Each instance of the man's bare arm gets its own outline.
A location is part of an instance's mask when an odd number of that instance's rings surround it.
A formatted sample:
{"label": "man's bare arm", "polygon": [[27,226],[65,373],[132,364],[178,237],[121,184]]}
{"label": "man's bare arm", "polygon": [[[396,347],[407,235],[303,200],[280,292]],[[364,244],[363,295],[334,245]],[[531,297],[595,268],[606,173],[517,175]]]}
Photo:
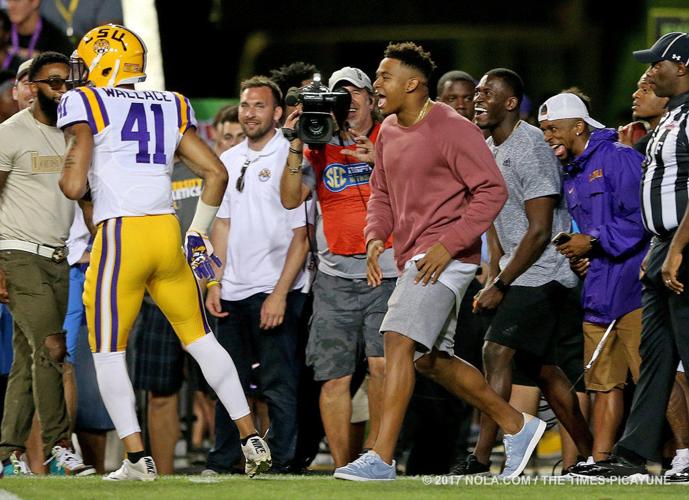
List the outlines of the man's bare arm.
{"label": "man's bare arm", "polygon": [[177,153],[184,163],[197,175],[205,181],[202,193],[200,199],[208,205],[217,207],[221,204],[225,191],[227,187],[228,177],[227,171],[222,162],[207,144],[199,137],[194,129],[190,128],[184,135],[178,146]]}
{"label": "man's bare arm", "polygon": [[64,129],[64,133],[67,144],[62,174],[59,183],[60,188],[67,198],[74,200],[78,200],[82,198],[87,190],[87,179],[88,173],[92,160],[94,144],[92,131],[90,127],[87,123],[80,122],[70,125]]}
{"label": "man's bare arm", "polygon": [[[301,205],[310,194],[310,188],[302,182],[302,174],[301,170],[304,144],[300,139],[296,138],[290,142],[290,150],[282,174],[280,182],[280,195],[283,206],[288,209],[294,209]],[[287,117],[284,127],[290,129],[294,129],[301,113],[301,109],[297,109]]]}
{"label": "man's bare arm", "polygon": [[219,281],[222,278],[226,264],[225,260],[227,253],[231,221],[231,219],[216,217],[211,227],[210,234],[210,241],[217,255],[221,256],[221,263],[219,266],[214,263],[212,263]]}
{"label": "man's bare arm", "polygon": [[97,228],[93,222],[93,204],[91,201],[87,201],[81,198],[78,202],[83,214],[83,218],[86,226],[92,236],[96,236]]}

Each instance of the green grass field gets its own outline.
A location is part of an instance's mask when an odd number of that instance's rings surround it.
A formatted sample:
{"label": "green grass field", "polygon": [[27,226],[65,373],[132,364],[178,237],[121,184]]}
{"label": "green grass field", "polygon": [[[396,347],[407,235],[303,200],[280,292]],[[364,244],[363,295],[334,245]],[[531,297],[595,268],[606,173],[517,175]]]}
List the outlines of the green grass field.
{"label": "green grass field", "polygon": [[425,484],[422,478],[402,478],[394,482],[378,483],[355,483],[335,480],[329,477],[265,476],[251,480],[241,476],[223,476],[216,478],[204,478],[197,476],[168,476],[151,483],[130,482],[116,483],[102,481],[100,477],[82,478],[5,478],[0,481],[0,500],[31,499],[41,500],[54,499],[120,499],[135,500],[144,499],[187,500],[233,498],[264,500],[281,499],[324,498],[328,500],[341,499],[355,499],[412,498],[416,500],[435,498],[462,498],[477,499],[490,498],[529,499],[550,499],[563,500],[581,498],[596,500],[638,498],[643,500],[658,498],[687,498],[689,494],[689,485],[595,485],[549,484],[495,484],[469,485],[464,483],[452,485]]}

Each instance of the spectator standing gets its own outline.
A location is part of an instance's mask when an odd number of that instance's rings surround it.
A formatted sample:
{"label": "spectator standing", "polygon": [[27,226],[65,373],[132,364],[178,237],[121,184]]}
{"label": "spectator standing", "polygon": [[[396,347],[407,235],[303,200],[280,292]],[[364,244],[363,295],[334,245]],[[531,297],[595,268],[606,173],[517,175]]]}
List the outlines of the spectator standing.
{"label": "spectator standing", "polygon": [[27,470],[21,458],[36,408],[41,421],[45,456],[51,458],[51,471],[75,475],[89,475],[95,472],[93,467],[84,465],[80,456],[72,451],[62,380],[62,365],[66,352],[63,324],[67,307],[69,276],[65,244],[74,213],[73,203],[62,196],[58,186],[65,146],[63,136],[56,127],[58,101],[66,89],[69,62],[64,55],[48,52],[36,58],[30,67],[28,75],[35,99],[30,108],[23,110],[0,126],[0,137],[4,146],[0,158],[0,274],[6,275],[6,291],[14,321],[13,347],[14,359],[9,380],[2,424],[2,440],[0,454],[6,473],[20,474]]}
{"label": "spectator standing", "polygon": [[637,89],[632,95],[633,99],[632,114],[634,120],[645,120],[648,124],[648,133],[635,142],[633,139],[633,130],[630,124],[622,128],[620,132],[620,142],[632,146],[644,156],[646,153],[646,148],[651,138],[652,132],[657,126],[666,110],[669,98],[665,97],[658,97],[655,93],[645,73],[640,78],[637,84]]}
{"label": "spectator standing", "polygon": [[[212,229],[211,242],[225,264],[219,269],[220,283],[210,281],[206,303],[211,314],[219,318],[217,331],[218,339],[235,361],[244,392],[249,392],[251,365],[255,357],[260,361],[259,385],[267,402],[271,424],[267,437],[272,451],[274,472],[289,472],[294,457],[297,434],[297,386],[299,367],[297,361],[297,325],[305,297],[301,290],[305,283],[303,268],[308,246],[304,206],[290,212],[280,202],[279,182],[288,155],[289,143],[276,126],[282,115],[280,90],[275,83],[265,77],[255,77],[241,83],[239,118],[246,137],[244,141],[221,156],[229,175],[228,187]],[[216,442],[208,457],[208,470],[228,473],[239,458],[239,437],[227,424],[229,415],[219,406],[216,413]]]}
{"label": "spectator standing", "polygon": [[582,300],[584,309],[584,359],[588,364],[607,330],[614,323],[595,363],[585,374],[586,389],[595,394],[592,416],[594,443],[592,457],[596,462],[605,459],[610,455],[624,411],[624,389],[630,370],[634,381],[638,380],[640,359],[639,348],[641,329],[641,283],[638,278],[638,270],[648,247],[649,238],[642,224],[637,188],[640,182],[643,156],[632,148],[617,142],[617,132],[592,119],[583,101],[575,94],[561,93],[547,100],[540,108],[539,119],[546,141],[564,165],[564,186],[568,209],[581,231],[559,245],[556,249],[569,259],[572,266],[584,279]]}
{"label": "spectator standing", "polygon": [[44,51],[57,51],[69,57],[74,50],[74,46],[62,32],[40,14],[40,8],[41,0],[8,0],[7,12],[11,23],[11,45],[8,53],[2,65],[2,69],[16,69],[24,61],[31,58]]}
{"label": "spectator standing", "polygon": [[28,71],[34,59],[29,59],[21,64],[18,69],[12,94],[13,98],[17,103],[18,110],[20,111],[29,107],[33,101],[33,96],[31,92],[31,87],[28,78]]}
{"label": "spectator standing", "polygon": [[232,105],[221,108],[215,116],[213,124],[214,130],[214,152],[219,156],[230,148],[235,146],[244,140],[244,133],[239,122],[238,113],[238,106]]}
{"label": "spectator standing", "polygon": [[[315,73],[321,73],[314,64],[297,61],[270,71],[270,78],[277,84],[280,89],[284,100],[290,90],[294,88],[298,89],[311,83]],[[296,104],[287,105],[283,99],[284,109],[282,120],[286,119],[296,108]]]}
{"label": "spectator standing", "polygon": [[0,71],[0,124],[18,112],[17,104],[13,97],[15,78],[13,72],[4,70],[5,71]]}
{"label": "spectator standing", "polygon": [[[319,214],[316,221],[316,235],[319,258],[318,273],[313,289],[314,296],[313,315],[307,350],[307,363],[313,367],[315,380],[321,382],[320,411],[328,442],[336,467],[344,466],[355,457],[350,445],[350,421],[352,414],[352,378],[362,353],[366,356],[369,370],[368,399],[370,429],[363,448],[371,449],[378,431],[384,376],[383,342],[378,330],[387,308],[387,302],[394,287],[395,265],[390,251],[381,260],[383,279],[380,287],[370,288],[366,282],[365,243],[363,237],[368,199],[370,195],[369,181],[375,157],[374,146],[381,124],[374,119],[374,97],[370,79],[362,70],[347,66],[333,73],[328,84],[331,90],[346,90],[351,96],[350,110],[346,118],[347,127],[342,124],[329,143],[320,148],[305,147],[298,137],[291,141],[290,152],[280,184],[283,205],[291,209],[298,207],[312,193],[317,194]],[[288,116],[284,127],[294,129],[301,110]],[[392,242],[388,239],[385,246],[390,249]]]}
{"label": "spectator standing", "polygon": [[545,427],[541,420],[518,412],[492,391],[479,371],[453,355],[457,308],[478,267],[480,259],[480,238],[502,206],[507,196],[505,185],[478,129],[446,104],[432,102],[428,96],[428,82],[435,66],[428,52],[410,42],[389,45],[379,66],[374,84],[380,111],[386,116],[376,146],[376,167],[372,176],[366,228],[368,280],[372,286],[380,286],[382,274],[378,259],[385,250],[384,243],[392,233],[395,258],[400,276],[388,304],[388,310],[380,328],[384,334],[386,377],[382,403],[381,426],[373,449],[346,466],[336,469],[335,477],[350,480],[389,480],[397,478],[393,454],[414,384],[414,368],[494,418],[504,430],[508,455],[503,477],[515,477],[520,474]]}
{"label": "spectator standing", "polygon": [[439,80],[437,86],[437,91],[438,101],[446,104],[453,108],[457,113],[471,121],[474,121],[474,94],[477,81],[469,74],[463,71],[458,70],[454,70],[444,74]]}
{"label": "spectator standing", "polygon": [[[483,347],[484,371],[491,387],[508,401],[512,389],[512,361],[537,384],[562,424],[572,436],[581,455],[590,456],[592,437],[581,411],[570,381],[558,365],[558,336],[561,331],[580,331],[581,313],[576,287],[578,280],[569,268],[567,260],[556,252],[549,244],[554,234],[571,229],[571,220],[567,213],[562,194],[560,167],[553,153],[543,142],[541,131],[520,119],[520,103],[523,96],[523,81],[510,69],[499,68],[489,71],[480,79],[475,96],[476,124],[491,133],[487,141],[508,187],[509,198],[489,230],[490,268],[486,286],[477,294],[475,310],[479,312],[495,311]],[[489,472],[491,451],[498,429],[487,415],[481,415],[481,435],[473,455],[468,457],[465,475]]]}
{"label": "spectator standing", "polygon": [[40,6],[40,12],[42,16],[63,32],[72,44],[76,45],[82,36],[92,28],[109,23],[116,24],[123,24],[122,0],[42,0]]}

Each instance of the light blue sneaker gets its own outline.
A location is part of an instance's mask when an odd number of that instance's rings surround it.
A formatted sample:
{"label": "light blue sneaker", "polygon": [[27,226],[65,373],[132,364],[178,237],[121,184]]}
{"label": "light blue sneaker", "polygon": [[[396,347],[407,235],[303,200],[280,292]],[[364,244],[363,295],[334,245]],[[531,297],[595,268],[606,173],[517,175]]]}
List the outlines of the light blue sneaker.
{"label": "light blue sneaker", "polygon": [[396,480],[395,460],[391,466],[384,462],[377,453],[373,451],[369,451],[354,461],[343,467],[337,468],[334,474],[334,478],[356,481],[381,481]]}
{"label": "light blue sneaker", "polygon": [[536,417],[523,413],[525,423],[522,429],[518,433],[513,435],[505,434],[503,440],[505,449],[506,461],[503,472],[498,477],[504,479],[513,478],[519,476],[526,466],[535,448],[546,428],[546,422]]}

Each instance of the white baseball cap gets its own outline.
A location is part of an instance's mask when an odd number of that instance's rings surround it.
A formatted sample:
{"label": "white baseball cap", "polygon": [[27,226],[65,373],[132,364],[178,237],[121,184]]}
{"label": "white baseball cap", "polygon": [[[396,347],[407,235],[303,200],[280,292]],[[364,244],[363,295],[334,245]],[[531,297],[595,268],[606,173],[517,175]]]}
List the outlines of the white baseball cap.
{"label": "white baseball cap", "polygon": [[560,93],[548,99],[540,106],[538,116],[538,121],[551,120],[570,119],[575,118],[584,120],[589,125],[597,129],[605,128],[604,125],[590,117],[584,101],[576,95],[571,93]]}
{"label": "white baseball cap", "polygon": [[343,81],[348,82],[361,89],[366,89],[371,92],[373,91],[370,79],[364,72],[357,68],[346,66],[334,72],[327,83],[331,90],[339,83]]}
{"label": "white baseball cap", "polygon": [[16,82],[17,82],[23,78],[28,72],[33,61],[33,59],[29,59],[21,63],[21,64],[18,69],[16,76]]}

